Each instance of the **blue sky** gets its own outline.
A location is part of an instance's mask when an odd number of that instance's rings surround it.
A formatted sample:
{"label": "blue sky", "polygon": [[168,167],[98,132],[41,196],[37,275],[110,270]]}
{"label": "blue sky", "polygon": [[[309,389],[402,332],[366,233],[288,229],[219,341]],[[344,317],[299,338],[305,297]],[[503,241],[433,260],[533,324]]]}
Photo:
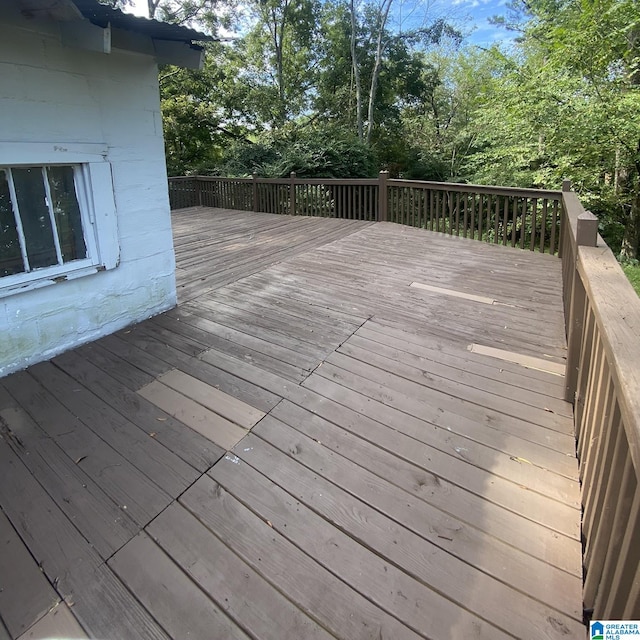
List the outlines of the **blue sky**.
{"label": "blue sky", "polygon": [[506,0],[453,0],[451,4],[464,22],[465,27],[476,27],[466,42],[487,48],[498,41],[512,40],[513,34],[500,27],[489,24],[489,18],[498,15],[506,15]]}

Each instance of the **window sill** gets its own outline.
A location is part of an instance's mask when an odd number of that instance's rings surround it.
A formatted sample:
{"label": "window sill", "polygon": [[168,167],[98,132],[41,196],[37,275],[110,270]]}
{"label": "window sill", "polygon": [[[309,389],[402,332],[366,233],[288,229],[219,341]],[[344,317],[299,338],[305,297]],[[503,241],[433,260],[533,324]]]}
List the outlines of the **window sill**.
{"label": "window sill", "polygon": [[0,299],[5,298],[29,291],[72,280],[94,274],[106,270],[102,265],[88,265],[74,268],[65,272],[59,271],[45,275],[26,281],[17,282],[5,285],[0,283]]}

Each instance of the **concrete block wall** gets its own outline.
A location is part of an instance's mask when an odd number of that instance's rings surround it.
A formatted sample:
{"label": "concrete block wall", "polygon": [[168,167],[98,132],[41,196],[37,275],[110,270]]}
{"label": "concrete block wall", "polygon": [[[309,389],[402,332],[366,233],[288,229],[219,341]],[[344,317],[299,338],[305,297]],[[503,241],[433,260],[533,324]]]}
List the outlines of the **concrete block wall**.
{"label": "concrete block wall", "polygon": [[152,57],[115,50],[108,55],[63,47],[55,24],[44,26],[14,15],[10,24],[0,24],[0,144],[8,142],[98,143],[107,145],[107,159],[111,167],[118,226],[120,261],[116,268],[0,298],[0,377],[168,309],[176,304],[175,270],[159,99],[157,65]]}

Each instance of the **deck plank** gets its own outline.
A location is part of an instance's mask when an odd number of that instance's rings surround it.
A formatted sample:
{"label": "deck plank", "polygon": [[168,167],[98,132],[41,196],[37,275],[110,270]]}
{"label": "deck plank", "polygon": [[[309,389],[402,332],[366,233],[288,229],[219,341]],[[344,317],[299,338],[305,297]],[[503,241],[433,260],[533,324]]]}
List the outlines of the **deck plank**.
{"label": "deck plank", "polygon": [[173,638],[192,638],[196,640],[206,640],[212,638],[228,638],[232,640],[248,640],[248,636],[226,616],[222,609],[214,604],[152,540],[143,531],[118,552],[109,562],[110,566],[167,632]]}
{"label": "deck plank", "polygon": [[537,414],[529,414],[534,421],[543,424],[547,421],[549,416],[539,413],[540,410],[572,419],[573,413],[572,405],[564,400],[533,393],[530,388],[522,388],[515,386],[509,381],[497,381],[465,370],[443,365],[366,339],[359,335],[354,335],[338,349],[339,353],[375,366],[387,372],[463,399],[467,399],[479,405],[492,407],[510,415],[520,416],[531,407],[538,410]]}
{"label": "deck plank", "polygon": [[[396,639],[416,639],[423,636],[411,630],[396,618],[341,579],[342,571],[335,574],[311,555],[302,551],[290,541],[263,515],[242,504],[233,493],[213,479],[203,478],[183,495],[181,502],[247,561],[256,568],[303,610],[310,611],[335,637],[362,640],[373,638]],[[403,599],[387,590],[394,587],[385,576],[381,582],[370,586],[387,596],[395,595],[395,599]],[[340,553],[335,562],[346,557],[339,545],[330,542],[326,554]],[[226,465],[237,466],[234,462],[223,459],[213,471],[217,475]],[[244,475],[231,473],[236,491],[236,484],[243,481]],[[268,505],[279,504],[269,490],[266,494]],[[435,608],[433,624],[444,620],[439,610]],[[372,555],[362,549],[361,553],[380,567]],[[480,621],[474,632],[485,626]],[[366,590],[365,580],[361,577],[362,588]],[[256,489],[265,484],[261,478]],[[460,628],[468,630],[463,621]],[[317,540],[315,533],[310,539]],[[483,637],[476,632],[475,637]]]}
{"label": "deck plank", "polygon": [[55,504],[22,463],[9,448],[0,441],[0,502],[3,510],[14,526],[51,583],[55,585],[58,592],[73,609],[74,614],[91,637],[125,637],[134,640],[150,639],[165,640],[167,636],[148,613],[115,577],[96,552]]}
{"label": "deck plank", "polygon": [[329,640],[332,636],[284,596],[247,563],[242,560],[228,547],[183,507],[175,503],[164,512],[149,527],[149,532],[157,542],[210,597],[223,608],[227,615],[254,637],[258,637],[262,640],[297,640],[301,638],[312,640]]}
{"label": "deck plank", "polygon": [[109,498],[80,467],[78,463],[67,456],[56,443],[43,433],[21,407],[0,409],[0,430],[5,436],[6,443],[21,460],[60,508],[103,558],[107,558],[136,534],[139,528],[129,515]]}
{"label": "deck plank", "polygon": [[[283,376],[295,382],[301,382],[316,364],[315,360],[301,357],[296,351],[283,347],[279,348],[263,341],[253,340],[251,336],[215,323],[206,318],[188,312],[183,305],[176,318],[167,313],[153,319],[167,328],[171,327],[175,331],[191,337],[198,337],[206,347],[215,349],[233,357],[241,358],[253,363],[260,367]],[[215,330],[219,327],[223,328],[221,333],[233,336],[234,340],[222,336]],[[253,342],[252,347],[244,346],[241,342]],[[243,340],[243,336],[247,336],[248,340]],[[275,352],[278,356],[271,355]],[[272,353],[264,353],[265,350]]]}
{"label": "deck plank", "polygon": [[110,446],[58,401],[58,399],[43,387],[28,372],[21,372],[2,380],[2,384],[29,414],[45,433],[54,440],[65,453],[121,508],[127,507],[126,512],[138,525],[143,525],[157,515],[170,501],[170,497],[118,452]]}
{"label": "deck plank", "polygon": [[[564,377],[526,366],[539,362],[562,371],[566,355],[558,258],[392,224],[285,216],[193,207],[173,214],[179,301],[177,308],[0,381],[0,413],[8,426],[0,444],[0,509],[46,581],[55,587],[89,637],[166,638],[200,637],[434,640],[511,637],[551,639],[583,636],[581,593],[580,493],[570,405],[564,401]],[[468,350],[471,343],[518,354],[519,364]],[[24,624],[37,631],[36,613],[26,615]]]}
{"label": "deck plank", "polygon": [[[224,451],[203,438],[193,430],[184,429],[185,425],[141,397],[141,395],[113,378],[105,370],[105,360],[101,369],[93,364],[93,351],[86,349],[87,357],[81,358],[77,352],[68,352],[56,358],[54,363],[76,379],[81,381],[83,385],[106,402],[125,418],[160,443],[169,451],[179,456],[182,460],[193,468],[193,473],[182,467],[187,474],[187,482],[197,477],[196,471],[202,472],[208,468],[223,455]],[[128,369],[119,359],[109,367],[109,371]]]}
{"label": "deck plank", "polygon": [[[375,419],[382,415],[393,424],[402,424],[400,418],[404,418],[409,428],[425,423],[448,430],[461,436],[529,461],[540,466],[574,478],[577,467],[567,454],[571,445],[568,437],[552,433],[540,434],[515,421],[504,430],[484,421],[478,421],[450,412],[394,390],[387,392],[384,386],[333,368],[327,376],[311,375],[304,383],[305,387],[327,397],[332,397],[366,415]],[[404,431],[404,427],[399,426],[400,431]],[[422,439],[421,435],[413,436]]]}
{"label": "deck plank", "polygon": [[[367,452],[372,454],[369,465],[377,469],[375,474],[361,465],[367,459],[350,449],[342,448],[343,457],[338,456],[331,445],[317,440],[318,436],[330,441],[337,450],[341,445],[353,443],[353,439],[341,442],[326,427],[307,430],[311,420],[296,423],[303,436],[291,431],[291,427],[269,416],[254,430],[254,434],[276,447],[283,453],[376,509],[430,543],[529,595],[565,612],[579,600],[576,581],[564,572],[528,556],[525,551],[518,553],[488,536],[437,509],[431,509],[421,502],[427,493],[440,490],[437,482],[420,485],[420,473],[415,468],[407,475],[407,466],[378,465],[384,456],[375,455],[369,447]],[[244,458],[249,460],[253,450],[244,451],[253,445],[253,439],[246,439],[242,448]],[[271,478],[283,477],[286,463],[281,461],[277,473],[269,474]],[[549,584],[556,585],[562,593],[560,597],[554,592],[550,599]],[[520,523],[520,532],[528,527],[526,523]],[[525,550],[527,542],[523,540],[519,546]],[[290,466],[291,473],[295,473],[296,466]],[[293,491],[300,497],[300,488]],[[469,578],[473,580],[473,572],[469,571]],[[572,611],[575,617],[582,612]],[[278,482],[282,486],[292,486]]]}
{"label": "deck plank", "polygon": [[211,410],[230,421],[248,430],[264,417],[265,413],[256,409],[248,404],[238,400],[233,397],[182,372],[173,369],[159,377],[158,381]]}
{"label": "deck plank", "polygon": [[468,348],[468,343],[459,344],[441,339],[432,332],[406,327],[402,327],[380,318],[373,318],[357,332],[380,343],[396,346],[417,354],[443,361],[442,358],[451,358],[464,361],[463,368],[478,368],[485,372],[490,369],[490,377],[509,378],[515,385],[534,390],[542,394],[563,399],[564,387],[563,378],[535,369],[531,369],[505,361],[499,363],[473,353]]}
{"label": "deck plank", "polygon": [[170,496],[177,496],[196,479],[197,473],[193,468],[125,417],[88,389],[83,382],[86,372],[83,367],[73,367],[74,377],[50,363],[42,363],[30,368],[31,374],[64,405],[76,415],[116,451],[130,462]]}
{"label": "deck plank", "polygon": [[138,391],[140,395],[161,409],[167,412],[220,447],[225,450],[230,449],[247,434],[247,430],[233,423],[181,393],[157,380]]}
{"label": "deck plank", "polygon": [[0,510],[0,543],[2,551],[0,555],[0,625],[2,620],[12,636],[17,637],[26,631],[34,622],[42,617],[61,600],[42,572],[4,513]]}
{"label": "deck plank", "polygon": [[146,336],[143,331],[139,330],[140,324],[126,333],[120,333],[129,344],[157,360],[164,361],[168,366],[163,372],[175,368],[204,382],[262,411],[267,412],[273,408],[280,400],[279,396],[259,386],[250,383],[228,371],[221,369],[218,365],[217,358],[206,357],[211,355],[211,349],[202,352],[198,358],[190,356],[154,338]]}
{"label": "deck plank", "polygon": [[66,640],[87,640],[88,637],[78,622],[68,606],[63,601],[52,609],[19,637],[17,640],[41,640],[49,638],[58,638]]}
{"label": "deck plank", "polygon": [[[363,420],[341,411],[337,415],[331,409],[312,401],[305,403],[311,409],[304,409],[285,400],[271,415],[363,468],[365,476],[369,471],[386,479],[428,504],[487,535],[574,575],[581,576],[581,567],[577,553],[579,542],[559,535],[547,528],[524,518],[492,503],[478,503],[474,496],[446,478],[435,473],[431,463],[436,454],[413,440],[370,420]],[[522,478],[521,471],[529,471],[526,465],[512,463],[511,479],[517,483],[520,478],[526,483],[527,472]],[[337,425],[324,418],[322,414],[331,416]],[[460,462],[448,458],[454,466]],[[530,535],[522,535],[525,529]]]}
{"label": "deck plank", "polygon": [[[545,637],[562,637],[579,626],[561,613],[556,618],[566,633],[554,632],[551,624],[539,615],[543,610],[548,617],[549,612],[532,601],[529,611],[524,607],[515,615],[508,609],[497,610],[509,599],[496,581],[489,586],[478,573],[475,577],[481,583],[476,585],[469,571],[461,564],[457,573],[451,561],[447,562],[444,554],[435,554],[425,540],[420,541],[407,530],[397,526],[363,502],[356,501],[338,488],[322,480],[296,463],[290,464],[285,456],[251,434],[244,440],[239,464],[223,458],[209,473],[212,477],[272,524],[274,529],[305,550],[375,603],[428,637],[434,633],[445,634],[453,619],[458,625],[451,637],[499,637],[501,632],[480,619],[484,612],[491,611],[492,623],[502,626],[502,631],[521,637],[533,628]],[[287,487],[293,494],[265,481],[244,460],[271,479],[275,475],[288,474]],[[423,588],[425,583],[435,590]]]}

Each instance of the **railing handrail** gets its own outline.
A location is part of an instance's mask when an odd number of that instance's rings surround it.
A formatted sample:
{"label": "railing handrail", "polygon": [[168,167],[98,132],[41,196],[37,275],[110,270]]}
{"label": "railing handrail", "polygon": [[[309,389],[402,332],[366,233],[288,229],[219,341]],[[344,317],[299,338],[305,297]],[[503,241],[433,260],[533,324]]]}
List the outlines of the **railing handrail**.
{"label": "railing handrail", "polygon": [[563,293],[568,344],[566,382],[566,399],[573,402],[575,428],[582,486],[583,524],[584,604],[586,618],[592,615],[597,619],[633,619],[640,613],[640,556],[637,552],[640,527],[640,301],[610,249],[599,235],[597,217],[584,209],[577,196],[565,186],[563,190],[562,253]]}
{"label": "railing handrail", "polygon": [[[461,192],[476,193],[522,197],[543,197],[560,199],[563,191],[547,189],[497,186],[493,185],[482,185],[470,183],[461,183],[388,178],[388,185],[439,190],[453,190]],[[169,180],[195,180],[205,182],[224,182],[273,184],[288,185],[292,183],[298,185],[368,185],[373,186],[379,184],[379,178],[302,178],[297,176],[286,178],[268,178],[256,176],[245,177],[204,176],[195,175],[191,176],[170,177]]]}
{"label": "railing handrail", "polygon": [[585,285],[586,293],[598,322],[604,349],[611,371],[614,383],[619,390],[618,399],[633,462],[640,483],[640,299],[631,285],[609,247],[603,242],[596,247],[581,246],[578,251],[578,271]]}
{"label": "railing handrail", "polygon": [[470,183],[456,183],[429,181],[422,181],[390,178],[388,182],[390,186],[403,186],[447,191],[452,190],[462,192],[521,197],[543,197],[560,199],[562,195],[562,191],[545,189],[512,187],[506,187],[491,185],[482,185]]}

